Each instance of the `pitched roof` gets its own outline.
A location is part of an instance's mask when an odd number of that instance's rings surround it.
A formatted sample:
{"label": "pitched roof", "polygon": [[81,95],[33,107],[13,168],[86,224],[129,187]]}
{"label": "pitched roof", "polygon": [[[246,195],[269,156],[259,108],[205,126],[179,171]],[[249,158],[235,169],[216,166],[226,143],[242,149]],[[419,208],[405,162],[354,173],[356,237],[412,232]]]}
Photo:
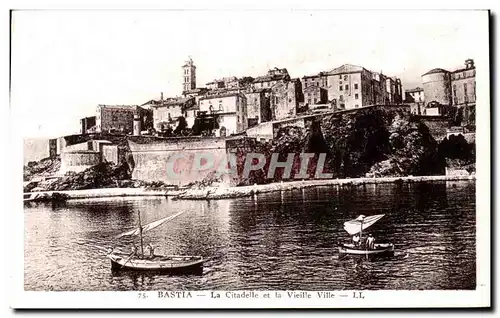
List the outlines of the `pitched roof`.
{"label": "pitched roof", "polygon": [[450,72],[441,68],[436,68],[434,69],[433,69],[422,75],[423,76],[431,74],[444,73],[448,73]]}
{"label": "pitched roof", "polygon": [[174,97],[172,98],[168,98],[162,101],[163,100],[155,100],[153,99],[143,104],[144,105],[150,105],[153,107],[174,106],[178,105],[180,106],[185,104],[191,100],[194,100],[194,97]]}
{"label": "pitched roof", "polygon": [[358,73],[364,71],[362,70],[366,70],[363,67],[355,65],[349,64],[345,64],[332,70],[326,73],[329,75],[337,75],[347,73]]}
{"label": "pitched roof", "polygon": [[203,100],[214,99],[226,97],[235,96],[244,96],[245,95],[239,92],[225,92],[227,93],[222,93],[218,94],[208,95],[204,96],[199,99],[200,101]]}
{"label": "pitched roof", "polygon": [[98,106],[102,108],[110,109],[114,109],[131,110],[135,110],[140,107],[136,105],[113,105],[99,104]]}
{"label": "pitched roof", "polygon": [[285,74],[281,74],[283,75],[268,75],[260,76],[254,79],[253,83],[260,82],[265,82],[279,80],[283,80],[289,78],[289,76]]}
{"label": "pitched roof", "polygon": [[419,92],[423,91],[423,88],[417,87],[416,88],[408,89],[407,88],[406,92],[411,93],[415,92]]}

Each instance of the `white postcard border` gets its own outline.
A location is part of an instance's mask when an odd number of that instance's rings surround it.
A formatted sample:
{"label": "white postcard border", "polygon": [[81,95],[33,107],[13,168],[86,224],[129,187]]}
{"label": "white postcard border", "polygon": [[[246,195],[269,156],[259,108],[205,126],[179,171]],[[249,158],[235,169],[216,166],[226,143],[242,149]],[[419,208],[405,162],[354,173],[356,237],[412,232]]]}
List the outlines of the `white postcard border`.
{"label": "white postcard border", "polygon": [[[304,299],[271,298],[267,300],[261,298],[257,300],[228,298],[213,299],[206,296],[193,296],[193,298],[157,298],[158,292],[146,292],[147,298],[141,299],[138,291],[122,292],[38,292],[24,291],[24,262],[19,260],[24,260],[24,229],[24,222],[22,202],[18,198],[22,195],[19,164],[22,160],[21,137],[21,127],[11,124],[21,121],[12,107],[10,124],[12,157],[7,158],[12,169],[8,171],[13,184],[7,191],[9,201],[7,205],[9,215],[7,220],[14,221],[15,225],[8,228],[7,234],[13,239],[8,241],[7,251],[15,260],[8,268],[11,290],[8,295],[13,308],[222,308],[310,308],[379,307],[385,308],[432,307],[450,307],[489,306],[491,293],[490,228],[490,150],[489,49],[485,47],[483,56],[475,57],[477,72],[477,88],[478,104],[484,105],[476,110],[477,129],[476,146],[477,151],[476,216],[477,289],[473,291],[363,291],[364,299],[346,298],[336,297],[332,300],[324,300],[316,297]],[[489,41],[487,31],[477,36],[484,39],[486,45]],[[210,291],[191,291],[192,294],[201,293],[210,293]],[[485,30],[488,30],[488,21],[485,17]],[[343,293],[354,293],[360,291],[344,291]],[[336,295],[342,292],[331,291]],[[258,291],[259,295],[266,292]]]}

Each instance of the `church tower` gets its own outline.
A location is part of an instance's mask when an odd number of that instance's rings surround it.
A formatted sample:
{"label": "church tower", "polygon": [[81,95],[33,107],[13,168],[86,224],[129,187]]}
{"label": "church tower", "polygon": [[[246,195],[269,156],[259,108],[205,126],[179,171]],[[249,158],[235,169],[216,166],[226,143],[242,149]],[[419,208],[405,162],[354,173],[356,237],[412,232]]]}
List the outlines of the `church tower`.
{"label": "church tower", "polygon": [[183,92],[186,92],[196,88],[196,67],[193,62],[193,60],[189,56],[189,60],[185,62],[185,63],[182,68],[183,68]]}

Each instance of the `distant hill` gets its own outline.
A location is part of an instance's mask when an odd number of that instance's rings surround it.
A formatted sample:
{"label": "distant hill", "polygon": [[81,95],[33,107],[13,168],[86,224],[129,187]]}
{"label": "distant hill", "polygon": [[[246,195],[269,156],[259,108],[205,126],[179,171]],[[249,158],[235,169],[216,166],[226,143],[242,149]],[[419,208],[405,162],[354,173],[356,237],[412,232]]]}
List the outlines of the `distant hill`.
{"label": "distant hill", "polygon": [[30,161],[37,161],[44,158],[49,157],[49,138],[27,138],[23,140],[24,144],[23,151],[23,164],[26,165]]}

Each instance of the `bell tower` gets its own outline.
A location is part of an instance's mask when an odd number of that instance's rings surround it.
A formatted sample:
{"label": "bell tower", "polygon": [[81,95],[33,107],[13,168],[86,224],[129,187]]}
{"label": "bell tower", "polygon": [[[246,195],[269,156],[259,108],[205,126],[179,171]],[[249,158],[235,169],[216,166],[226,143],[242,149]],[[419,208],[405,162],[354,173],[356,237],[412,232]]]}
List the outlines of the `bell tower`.
{"label": "bell tower", "polygon": [[193,61],[190,56],[189,58],[182,67],[183,71],[183,92],[186,92],[196,88],[196,67],[193,62]]}

